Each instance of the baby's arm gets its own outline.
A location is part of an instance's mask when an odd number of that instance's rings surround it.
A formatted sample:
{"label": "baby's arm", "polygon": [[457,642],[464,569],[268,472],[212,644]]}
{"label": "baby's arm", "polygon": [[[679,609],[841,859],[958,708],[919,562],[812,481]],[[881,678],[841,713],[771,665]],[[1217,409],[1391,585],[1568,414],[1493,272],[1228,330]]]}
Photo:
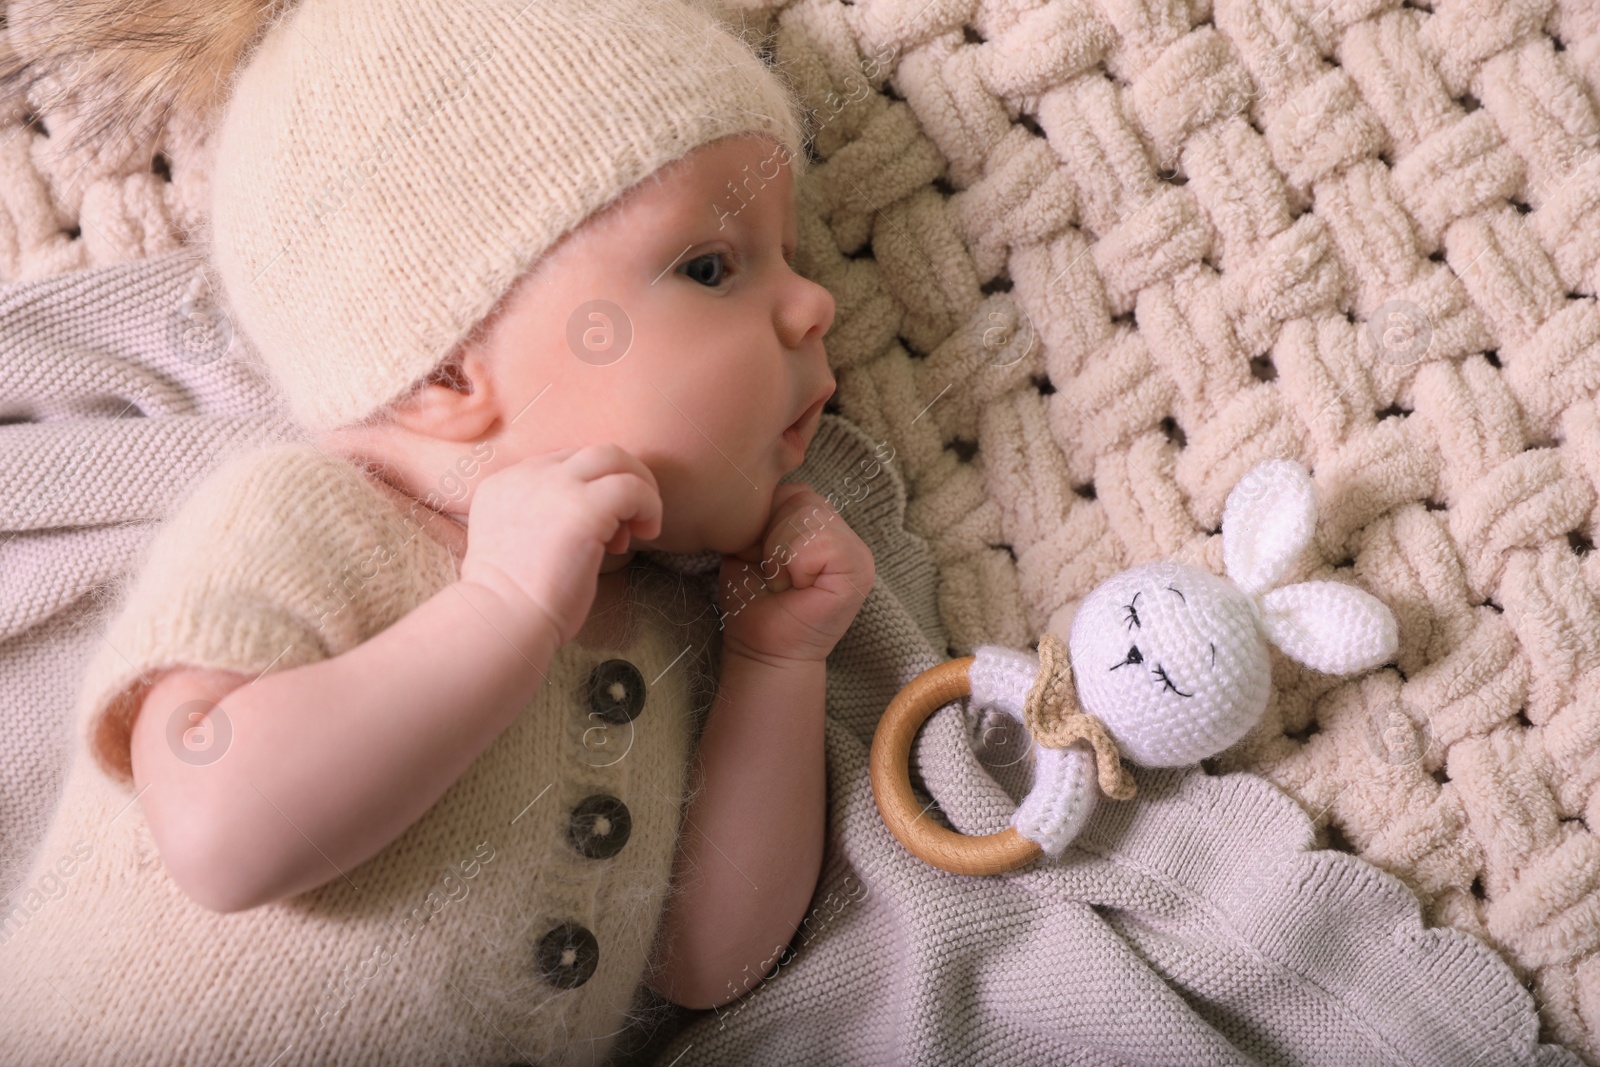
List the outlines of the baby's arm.
{"label": "baby's arm", "polygon": [[[522,711],[538,689],[554,652],[580,632],[596,596],[598,570],[607,549],[621,553],[631,537],[659,537],[662,505],[652,472],[636,456],[604,443],[531,455],[485,476],[470,500],[468,548],[457,580],[369,639],[332,658],[268,674],[246,685],[243,676],[184,670],[156,681],[133,725],[130,756],[140,799],[162,857],[175,882],[198,903],[218,911],[237,911],[278,900],[344,876],[385,847],[428,810]],[[187,762],[166,743],[170,716],[195,696],[218,701],[232,724],[232,739],[222,757],[203,765]]]}
{"label": "baby's arm", "polygon": [[[724,628],[721,677],[699,744],[695,786],[704,786],[687,807],[674,879],[680,890],[670,898],[657,951],[660,963],[651,987],[674,1003],[697,1009],[721,1006],[757,985],[793,937],[815,892],[823,856],[826,814],[824,730],[827,657],[853,621],[875,583],[875,565],[869,549],[820,495],[802,483],[780,483],[762,542],[736,557],[725,557],[719,583]],[[760,564],[753,577],[740,561]]]}
{"label": "baby's arm", "polygon": [[815,661],[779,666],[725,651],[718,686],[702,735],[690,789],[699,789],[687,810],[674,879],[684,886],[664,920],[660,950],[668,962],[651,985],[668,1000],[695,1010],[720,1006],[754,987],[792,938],[815,891],[823,854],[826,808],[823,734],[826,665]]}
{"label": "baby's arm", "polygon": [[[264,676],[253,682],[238,673],[177,669],[162,675],[146,696],[132,728],[131,761],[142,806],[168,871],[190,898],[217,912],[239,911],[294,895],[343,876],[382,849],[425,813],[513,720],[535,694],[560,640],[548,616],[536,607],[467,580],[443,588],[398,622],[339,656]],[[167,722],[176,709],[196,697],[220,704],[233,732],[224,756],[204,765],[185,761],[167,745]]]}

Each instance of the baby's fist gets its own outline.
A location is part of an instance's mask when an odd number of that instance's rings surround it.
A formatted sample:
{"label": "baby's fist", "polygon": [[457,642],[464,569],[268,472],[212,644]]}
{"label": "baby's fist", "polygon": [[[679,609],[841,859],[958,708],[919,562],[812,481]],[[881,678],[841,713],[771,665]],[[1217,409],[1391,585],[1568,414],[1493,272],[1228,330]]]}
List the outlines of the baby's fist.
{"label": "baby's fist", "polygon": [[761,540],[734,555],[724,555],[718,581],[718,602],[723,613],[724,651],[779,666],[824,661],[857,615],[875,580],[875,564],[869,549],[826,500],[805,484],[784,482],[776,487],[773,510]]}

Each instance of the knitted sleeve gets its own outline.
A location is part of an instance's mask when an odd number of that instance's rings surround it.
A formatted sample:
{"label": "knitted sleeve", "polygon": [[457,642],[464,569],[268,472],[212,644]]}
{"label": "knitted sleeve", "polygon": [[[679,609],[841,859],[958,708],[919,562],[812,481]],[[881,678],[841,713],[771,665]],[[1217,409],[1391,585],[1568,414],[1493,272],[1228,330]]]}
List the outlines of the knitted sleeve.
{"label": "knitted sleeve", "polygon": [[161,673],[176,667],[228,670],[256,677],[268,670],[284,670],[343,653],[386,627],[456,576],[447,549],[422,532],[420,522],[400,511],[352,465],[302,442],[248,450],[220,462],[179,505],[151,540],[117,602],[80,689],[75,721],[96,765],[115,780],[132,783],[130,740],[136,714],[163,714],[174,720],[169,735],[178,744],[191,721],[182,709],[139,708]]}

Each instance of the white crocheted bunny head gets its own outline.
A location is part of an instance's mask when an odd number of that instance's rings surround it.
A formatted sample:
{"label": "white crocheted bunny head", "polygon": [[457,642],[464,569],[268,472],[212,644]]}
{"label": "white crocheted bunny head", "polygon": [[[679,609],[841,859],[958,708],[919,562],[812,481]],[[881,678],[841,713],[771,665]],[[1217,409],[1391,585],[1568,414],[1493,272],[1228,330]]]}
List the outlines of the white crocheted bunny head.
{"label": "white crocheted bunny head", "polygon": [[1251,730],[1267,702],[1271,677],[1270,659],[1249,598],[1231,582],[1195,567],[1167,561],[1136,566],[1100,584],[1087,596],[1074,617],[1068,641],[1077,695],[1084,710],[1102,719],[1123,756],[1142,766],[1183,766],[1230,747]]}
{"label": "white crocheted bunny head", "polygon": [[1149,563],[1119,573],[1092,590],[1073,617],[1068,643],[1077,695],[1084,710],[1102,719],[1124,757],[1138,764],[1157,767],[1190,765],[1230,747],[1253,729],[1267,705],[1270,685],[1269,641],[1306,666],[1330,673],[1349,675],[1384,663],[1398,648],[1397,626],[1387,606],[1362,590],[1342,583],[1315,581],[1274,588],[1311,541],[1315,517],[1313,485],[1305,469],[1292,461],[1270,460],[1253,467],[1228,496],[1221,529],[1227,579],[1176,561]]}

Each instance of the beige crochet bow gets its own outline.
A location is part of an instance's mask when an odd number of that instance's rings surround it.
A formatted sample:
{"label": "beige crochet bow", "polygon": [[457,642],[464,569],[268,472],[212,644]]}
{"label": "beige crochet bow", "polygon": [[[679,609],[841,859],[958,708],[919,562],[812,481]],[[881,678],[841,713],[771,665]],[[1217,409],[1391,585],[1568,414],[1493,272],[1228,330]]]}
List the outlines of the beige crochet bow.
{"label": "beige crochet bow", "polygon": [[1026,728],[1037,743],[1052,748],[1064,748],[1079,740],[1087,740],[1094,748],[1099,788],[1109,797],[1120,800],[1131,799],[1136,794],[1136,783],[1123,764],[1114,741],[1101,719],[1083,710],[1076,697],[1067,647],[1053,632],[1045,631],[1039,641],[1040,668],[1023,704],[1023,717]]}

